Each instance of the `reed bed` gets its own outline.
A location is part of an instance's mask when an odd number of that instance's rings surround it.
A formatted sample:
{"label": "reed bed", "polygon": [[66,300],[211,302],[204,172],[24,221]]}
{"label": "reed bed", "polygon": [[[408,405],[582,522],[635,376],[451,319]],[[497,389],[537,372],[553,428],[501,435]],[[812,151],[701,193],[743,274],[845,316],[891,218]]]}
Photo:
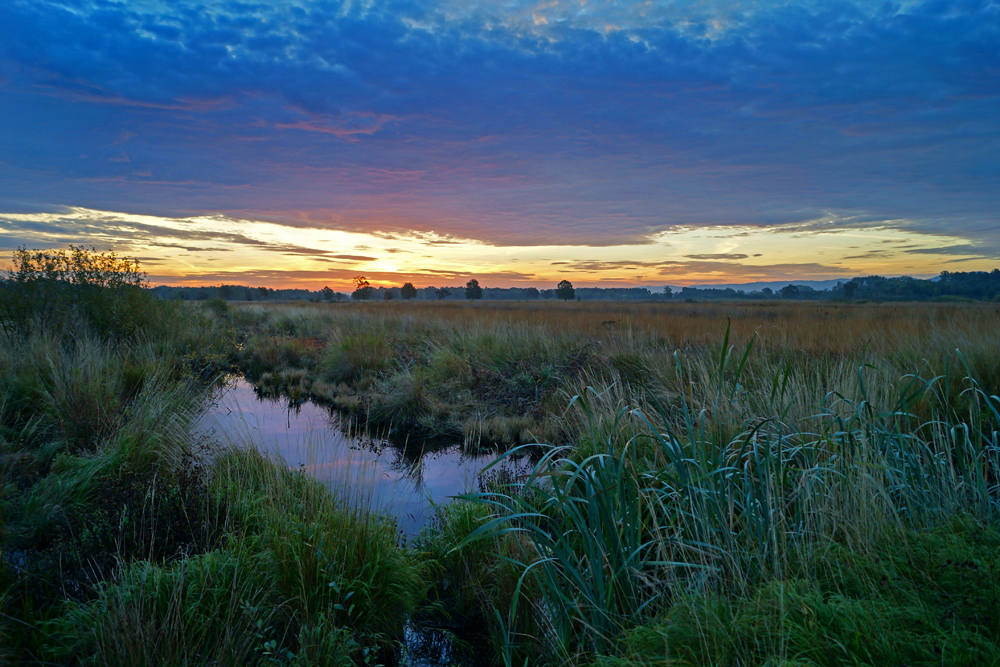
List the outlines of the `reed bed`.
{"label": "reed bed", "polygon": [[[966,304],[642,303],[588,302],[564,304],[530,302],[444,303],[255,305],[233,308],[227,317],[244,338],[238,364],[261,390],[327,401],[378,427],[395,427],[406,434],[464,440],[471,447],[508,446],[532,442],[575,443],[587,434],[562,417],[569,399],[589,386],[627,385],[655,395],[660,402],[677,406],[682,395],[700,397],[710,380],[722,349],[751,350],[741,373],[740,401],[717,406],[768,417],[777,406],[791,420],[805,418],[834,389],[851,395],[858,387],[858,366],[873,365],[880,378],[869,383],[868,391],[894,393],[904,375],[948,376],[947,396],[958,408],[963,396],[959,368],[964,363],[987,391],[1000,391],[1000,340],[994,334],[1000,324],[1000,309],[994,304]],[[675,373],[675,352],[690,370],[684,377]],[[777,378],[778,401],[768,391]]]}
{"label": "reed bed", "polygon": [[345,503],[319,482],[257,452],[251,441],[236,447],[207,437],[195,428],[216,380],[232,370],[228,361],[236,352],[231,329],[216,325],[195,309],[181,311],[166,331],[151,327],[127,339],[108,338],[83,327],[71,335],[38,327],[0,346],[0,664],[158,665],[342,665],[386,663],[396,655],[404,624],[423,596],[422,563],[401,546],[394,522],[357,502]]}
{"label": "reed bed", "polygon": [[[1000,435],[1000,309],[984,304],[433,303],[240,305],[170,307],[171,326],[152,325],[125,339],[109,339],[83,328],[71,335],[37,327],[0,345],[0,663],[310,665],[393,664],[406,622],[429,619],[455,629],[481,628],[491,638],[496,665],[1000,665]],[[231,446],[193,431],[218,375],[242,370],[259,389],[291,400],[328,400],[366,425],[500,451],[479,492],[440,507],[437,517],[411,545],[401,545],[393,521],[241,442]],[[525,452],[532,462],[525,473],[503,464]]]}

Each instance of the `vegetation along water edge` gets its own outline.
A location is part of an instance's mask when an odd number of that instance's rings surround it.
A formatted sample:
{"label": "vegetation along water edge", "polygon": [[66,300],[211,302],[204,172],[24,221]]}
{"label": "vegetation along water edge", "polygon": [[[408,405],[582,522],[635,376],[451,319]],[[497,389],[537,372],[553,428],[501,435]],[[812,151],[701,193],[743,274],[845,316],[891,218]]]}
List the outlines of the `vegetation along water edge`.
{"label": "vegetation along water edge", "polygon": [[[800,302],[678,303],[529,302],[187,303],[154,298],[136,261],[72,247],[69,251],[22,251],[0,286],[0,664],[221,665],[391,665],[407,659],[401,648],[407,623],[430,623],[453,632],[458,643],[480,629],[491,649],[479,657],[498,665],[1000,665],[1000,346],[997,304]],[[441,507],[416,539],[403,540],[391,518],[342,499],[336,490],[259,453],[250,442],[234,448],[194,434],[218,377],[235,372],[290,401],[321,400],[351,414],[362,424],[413,438],[460,440],[468,450],[495,450],[499,461],[474,492]],[[502,461],[528,452],[530,471],[512,476]]]}

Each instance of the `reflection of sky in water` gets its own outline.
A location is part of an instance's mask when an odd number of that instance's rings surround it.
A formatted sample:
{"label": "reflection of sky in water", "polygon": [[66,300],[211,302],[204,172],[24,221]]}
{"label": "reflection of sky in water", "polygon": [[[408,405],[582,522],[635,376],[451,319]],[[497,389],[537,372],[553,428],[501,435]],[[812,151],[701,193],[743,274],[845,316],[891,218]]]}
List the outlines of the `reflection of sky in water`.
{"label": "reflection of sky in water", "polygon": [[299,467],[352,500],[362,502],[375,509],[387,510],[397,517],[401,530],[410,535],[417,533],[430,516],[430,502],[445,503],[452,496],[474,490],[477,472],[493,458],[465,456],[458,446],[423,454],[416,448],[402,449],[381,441],[352,438],[343,433],[337,416],[324,407],[309,403],[290,410],[286,399],[260,400],[246,380],[239,380],[234,386],[226,390],[199,425],[203,431],[214,431],[218,439],[242,445],[253,442],[262,452],[279,456],[291,467]]}

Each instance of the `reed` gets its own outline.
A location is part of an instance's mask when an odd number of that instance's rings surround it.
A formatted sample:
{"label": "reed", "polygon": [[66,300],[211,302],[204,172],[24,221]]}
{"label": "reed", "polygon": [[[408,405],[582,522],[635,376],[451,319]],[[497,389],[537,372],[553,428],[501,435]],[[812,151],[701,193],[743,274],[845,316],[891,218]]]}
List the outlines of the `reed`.
{"label": "reed", "polygon": [[[569,398],[590,386],[621,384],[674,406],[682,393],[700,398],[708,395],[697,387],[712,385],[723,349],[751,350],[740,371],[739,401],[717,405],[719,409],[770,416],[775,409],[790,421],[806,419],[831,390],[850,394],[858,388],[857,368],[864,363],[875,366],[883,377],[869,383],[869,392],[895,392],[904,375],[948,376],[950,385],[942,388],[957,409],[966,409],[960,370],[964,362],[987,392],[1000,392],[1000,343],[993,333],[1000,324],[1000,311],[992,304],[701,304],[588,302],[565,304],[527,302],[445,303],[371,303],[250,306],[233,309],[245,342],[237,362],[262,389],[318,398],[381,427],[392,426],[413,436],[461,438],[471,447],[507,446],[537,441],[575,443],[590,434],[562,416]],[[675,371],[675,351],[691,370],[683,379]],[[739,358],[728,358],[722,375],[734,375]],[[953,351],[962,349],[963,362]]]}
{"label": "reed", "polygon": [[[877,553],[904,537],[947,526],[960,516],[975,525],[994,526],[1000,510],[1000,398],[985,393],[971,376],[963,375],[969,411],[959,418],[941,398],[951,379],[909,377],[892,400],[873,402],[862,366],[854,394],[831,394],[809,419],[795,422],[771,416],[734,423],[721,420],[742,411],[725,412],[723,405],[746,401],[740,375],[749,354],[749,345],[728,377],[725,351],[713,367],[692,368],[676,358],[678,377],[709,376],[707,397],[682,396],[680,404],[668,407],[648,396],[644,407],[627,406],[617,392],[591,390],[573,399],[592,430],[590,450],[604,449],[590,454],[569,447],[549,447],[525,479],[465,499],[488,507],[492,515],[458,546],[517,533],[531,541],[534,557],[517,562],[523,578],[536,584],[539,597],[514,597],[509,612],[512,620],[519,605],[530,605],[545,631],[533,643],[553,648],[547,658],[559,662],[609,654],[623,633],[675,611],[680,600],[715,600],[715,609],[729,612],[762,595],[781,603],[821,593],[808,582],[815,580],[816,552],[833,549],[862,554]],[[741,664],[796,657],[778,635],[799,628],[778,616],[724,654]],[[971,630],[977,645],[998,640],[998,626],[985,624]],[[723,626],[717,620],[713,632],[692,642],[703,657],[714,653],[697,642],[718,638]],[[926,421],[911,412],[911,405],[928,400],[933,409]],[[780,586],[792,578],[787,601]],[[787,412],[776,404],[765,415]],[[507,644],[525,641],[510,633]]]}
{"label": "reed", "polygon": [[396,654],[403,624],[425,592],[420,561],[400,546],[395,523],[358,502],[347,504],[318,482],[258,453],[250,441],[236,449],[198,434],[193,426],[204,412],[212,384],[236,350],[229,328],[190,308],[175,322],[170,334],[148,331],[124,340],[101,337],[84,328],[71,337],[38,329],[0,345],[0,660],[21,663],[165,665],[216,664],[342,665],[387,659]]}
{"label": "reed", "polygon": [[[157,317],[120,338],[32,326],[0,343],[0,660],[68,664],[359,664],[391,661],[408,617],[452,611],[452,618],[489,628],[501,663],[523,665],[975,664],[1000,660],[1000,532],[997,528],[1000,470],[1000,312],[991,304],[695,304],[443,302],[232,306],[222,303],[176,309],[169,328]],[[498,474],[461,502],[440,507],[437,519],[411,547],[402,546],[392,520],[371,511],[361,494],[348,499],[241,440],[233,447],[192,431],[219,374],[242,368],[263,389],[299,400],[314,396],[353,412],[362,422],[465,442],[468,449],[523,444],[501,455],[497,467],[525,452],[535,456],[527,472]]]}

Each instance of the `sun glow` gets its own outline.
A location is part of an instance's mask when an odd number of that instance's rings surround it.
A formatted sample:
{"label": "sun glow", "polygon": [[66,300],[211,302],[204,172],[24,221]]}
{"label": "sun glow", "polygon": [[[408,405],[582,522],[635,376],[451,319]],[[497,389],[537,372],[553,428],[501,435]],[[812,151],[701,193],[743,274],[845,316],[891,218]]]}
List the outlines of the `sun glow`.
{"label": "sun glow", "polygon": [[718,284],[775,280],[824,280],[868,274],[931,276],[943,270],[975,270],[992,268],[992,259],[978,256],[962,238],[914,233],[898,221],[864,229],[821,226],[681,228],[652,235],[646,243],[608,246],[556,245],[504,246],[425,233],[372,233],[287,225],[220,216],[175,218],[106,212],[73,207],[60,213],[0,214],[0,246],[59,247],[72,243],[108,249],[139,258],[154,284],[234,284],[349,289],[353,277],[362,273],[375,285],[397,285],[408,280],[419,286],[462,284],[471,276],[490,286],[547,285],[568,277],[578,286]]}

